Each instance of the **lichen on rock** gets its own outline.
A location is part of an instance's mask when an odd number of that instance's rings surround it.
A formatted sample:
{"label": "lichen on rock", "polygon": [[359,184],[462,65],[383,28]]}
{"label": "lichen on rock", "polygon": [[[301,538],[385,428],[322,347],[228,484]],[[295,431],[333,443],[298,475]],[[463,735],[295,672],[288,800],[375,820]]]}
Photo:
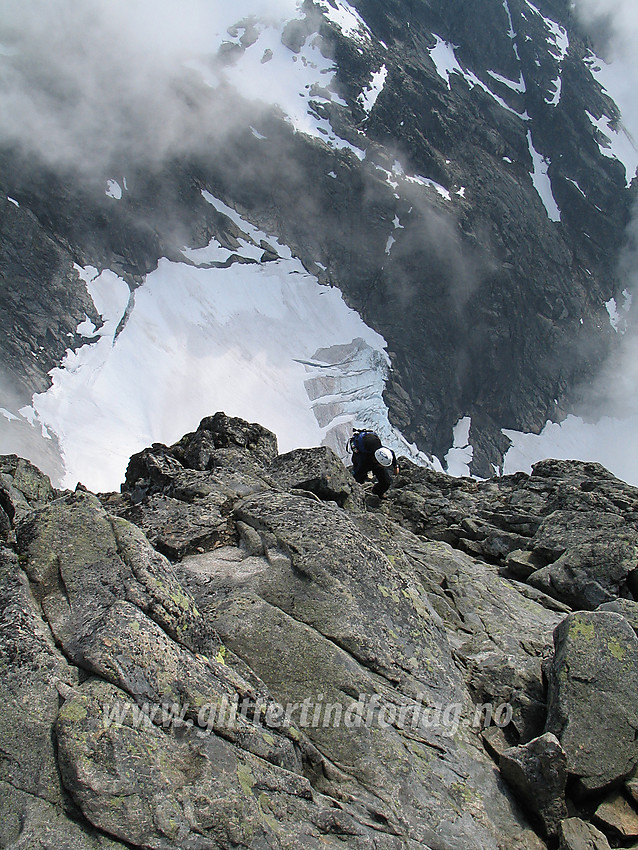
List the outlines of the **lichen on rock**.
{"label": "lichen on rock", "polygon": [[[137,455],[122,494],[60,493],[37,487],[13,492],[2,556],[0,655],[3,689],[0,774],[0,810],[8,813],[0,837],[6,842],[50,842],[52,825],[73,850],[119,847],[200,848],[344,846],[398,850],[408,843],[472,850],[542,850],[547,836],[572,849],[598,828],[570,815],[608,799],[610,786],[625,781],[629,809],[638,756],[634,744],[637,646],[629,584],[607,582],[609,592],[623,593],[594,611],[570,611],[565,588],[532,586],[518,569],[512,573],[508,547],[537,573],[553,539],[569,553],[578,545],[557,505],[565,492],[570,511],[580,511],[571,480],[586,481],[579,520],[592,513],[591,488],[614,492],[615,479],[566,464],[489,482],[455,482],[402,462],[402,473],[377,512],[366,510],[360,488],[329,450],[303,449],[274,458],[275,445],[264,429],[219,415],[171,447],[154,446]],[[610,545],[625,545],[627,528],[603,518]],[[170,560],[164,553],[169,525],[185,544]],[[223,537],[201,538],[206,522],[225,529]],[[601,515],[608,514],[606,496],[599,495]]]}

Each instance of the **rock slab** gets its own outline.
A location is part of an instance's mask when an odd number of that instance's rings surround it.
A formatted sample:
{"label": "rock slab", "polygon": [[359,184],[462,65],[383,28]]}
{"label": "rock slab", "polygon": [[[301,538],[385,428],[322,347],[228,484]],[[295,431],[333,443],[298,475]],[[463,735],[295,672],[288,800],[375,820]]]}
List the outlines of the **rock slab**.
{"label": "rock slab", "polygon": [[548,706],[547,729],[559,739],[566,753],[568,772],[578,778],[581,786],[587,792],[598,790],[630,775],[638,762],[638,705],[636,698],[638,683],[638,638],[623,616],[615,613],[579,611],[567,616],[554,632],[555,654],[548,671]]}

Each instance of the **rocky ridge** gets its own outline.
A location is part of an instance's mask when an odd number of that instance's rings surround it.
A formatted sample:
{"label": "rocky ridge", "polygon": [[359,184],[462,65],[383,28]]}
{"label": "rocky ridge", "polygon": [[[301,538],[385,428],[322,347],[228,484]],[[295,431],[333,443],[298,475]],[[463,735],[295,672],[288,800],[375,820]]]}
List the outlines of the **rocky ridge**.
{"label": "rocky ridge", "polygon": [[263,848],[276,847],[429,848],[436,850],[627,847],[638,841],[637,738],[638,605],[636,595],[638,492],[593,463],[545,461],[532,472],[481,482],[451,479],[402,461],[400,475],[379,510],[368,510],[362,489],[327,447],[278,454],[275,436],[262,427],[217,413],[172,446],[155,444],[131,458],[121,493],[60,492],[29,462],[11,455],[0,459],[0,658],[3,720],[0,731],[0,848]]}

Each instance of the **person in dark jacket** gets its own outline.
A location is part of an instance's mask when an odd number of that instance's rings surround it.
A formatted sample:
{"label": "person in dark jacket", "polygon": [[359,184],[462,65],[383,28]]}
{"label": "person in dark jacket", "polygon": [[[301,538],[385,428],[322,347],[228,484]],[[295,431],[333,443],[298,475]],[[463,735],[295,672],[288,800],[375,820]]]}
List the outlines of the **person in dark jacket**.
{"label": "person in dark jacket", "polygon": [[357,483],[364,483],[370,471],[374,474],[377,480],[371,491],[381,499],[392,484],[392,473],[397,474],[399,470],[395,453],[390,449],[383,446],[380,439],[376,433],[371,431],[357,431],[351,439],[349,444],[352,451],[353,463],[352,473]]}

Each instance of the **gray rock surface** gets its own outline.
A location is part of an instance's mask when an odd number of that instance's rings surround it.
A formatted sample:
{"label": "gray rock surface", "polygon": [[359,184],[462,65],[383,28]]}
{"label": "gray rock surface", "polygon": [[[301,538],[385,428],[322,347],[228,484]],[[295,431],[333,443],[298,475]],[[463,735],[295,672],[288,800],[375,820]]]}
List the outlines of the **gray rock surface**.
{"label": "gray rock surface", "polygon": [[638,762],[638,745],[635,732],[638,727],[638,707],[635,696],[638,685],[638,637],[621,615],[609,612],[581,612],[569,615],[557,628],[554,636],[555,655],[548,672],[548,705],[547,730],[557,736],[566,752],[569,773],[579,778],[583,790],[590,791],[601,789],[630,775]]}
{"label": "gray rock surface", "polygon": [[637,634],[638,632],[638,602],[632,599],[619,598],[602,604],[595,610],[600,611],[605,611],[618,613],[622,615],[632,627]]}
{"label": "gray rock surface", "polygon": [[57,745],[52,734],[60,706],[59,688],[77,686],[80,675],[79,669],[68,663],[56,646],[50,631],[30,590],[27,578],[12,550],[2,548],[0,552],[0,696],[2,722],[0,726],[0,846],[17,850],[31,850],[36,847],[51,850],[63,847],[69,850],[115,850],[124,846],[78,821],[60,781]]}
{"label": "gray rock surface", "polygon": [[28,461],[13,455],[0,456],[0,505],[10,521],[20,519],[33,509],[43,505],[52,500],[55,494],[49,478],[41,472]]}
{"label": "gray rock surface", "polygon": [[525,585],[502,577],[496,567],[475,560],[443,543],[418,541],[408,537],[404,542],[404,549],[415,575],[427,589],[429,601],[446,626],[447,635],[456,660],[464,668],[466,680],[477,703],[497,707],[503,705],[508,707],[509,720],[505,730],[510,737],[510,744],[527,741],[542,733],[545,720],[545,695],[541,670],[542,660],[551,654],[551,633],[564,615],[551,609],[544,597]]}
{"label": "gray rock surface", "polygon": [[360,490],[347,471],[341,461],[331,449],[324,445],[310,450],[294,450],[276,458],[269,469],[270,473],[280,486],[285,490],[296,489],[307,490],[325,501],[334,501],[340,506],[358,499],[360,504]]}
{"label": "gray rock surface", "polygon": [[610,845],[604,834],[594,826],[576,817],[572,817],[563,821],[560,828],[560,850],[610,850]]}
{"label": "gray rock surface", "polygon": [[[289,526],[287,519],[304,515],[315,522],[332,520],[332,510],[300,497],[281,497],[272,515],[264,498],[249,505],[252,522],[260,511],[262,533],[276,525],[278,545],[292,552],[292,557],[275,559],[249,557],[229,572],[228,555],[207,554],[185,559],[180,566],[203,611],[211,616],[225,643],[263,678],[280,703],[297,706],[296,714],[302,722],[304,700],[307,708],[304,730],[328,763],[319,787],[331,795],[339,776],[364,821],[375,820],[381,837],[386,830],[432,846],[444,839],[450,847],[536,846],[537,840],[519,827],[508,802],[500,796],[489,762],[483,755],[473,727],[474,709],[467,699],[459,673],[454,671],[446,644],[418,590],[366,543],[352,527],[346,529],[355,543],[351,561],[340,566],[336,554],[343,546],[340,532],[327,539],[328,524],[323,526],[322,541],[320,563],[311,567],[308,543],[303,551],[297,523]],[[353,731],[343,724],[335,725],[335,716],[357,708],[365,720],[371,710],[380,718],[371,728],[364,722]],[[366,563],[373,559],[384,569],[384,581],[369,585]],[[427,706],[423,728],[411,726],[415,706]],[[461,812],[472,812],[473,827]],[[461,783],[448,772],[466,776]],[[247,506],[240,506],[241,516],[246,516]]]}
{"label": "gray rock surface", "polygon": [[[510,573],[506,554],[477,557],[469,542],[495,552],[509,537],[531,541],[542,526],[545,549],[567,526],[549,519],[558,510],[592,512],[592,491],[600,481],[616,495],[619,482],[576,464],[546,465],[547,474],[444,485],[444,477],[406,467],[403,479],[376,512],[365,509],[359,488],[326,450],[299,450],[275,459],[273,439],[264,429],[219,415],[171,447],[156,445],[133,457],[122,494],[58,493],[36,471],[14,459],[4,459],[3,498],[8,529],[1,555],[1,619],[0,839],[8,847],[133,848],[274,848],[341,847],[387,850],[416,846],[450,850],[543,850],[546,836],[558,835],[564,847],[606,846],[586,820],[566,819],[566,804],[584,817],[602,803],[612,782],[633,782],[637,636],[624,616],[612,611],[576,611]],[[608,525],[609,544],[626,534],[626,526]],[[606,496],[596,493],[602,514],[609,514]],[[615,600],[629,614],[631,599]],[[587,790],[587,803],[572,795]]]}
{"label": "gray rock surface", "polygon": [[613,792],[597,807],[594,817],[599,824],[611,831],[613,835],[618,836],[623,840],[634,839],[638,836],[638,812],[625,796],[618,792]]}
{"label": "gray rock surface", "polygon": [[602,603],[614,600],[627,585],[628,578],[635,569],[638,552],[637,539],[634,531],[624,534],[615,534],[610,541],[610,529],[620,531],[624,524],[623,516],[590,511],[586,512],[558,511],[549,516],[534,539],[535,548],[550,557],[560,554],[551,564],[533,573],[528,579],[529,583],[575,607],[593,609]]}
{"label": "gray rock surface", "polygon": [[500,756],[499,765],[502,776],[516,791],[530,809],[539,815],[545,833],[549,836],[557,836],[561,822],[567,817],[567,809],[565,801],[565,792],[567,780],[567,758],[557,738],[549,732],[521,746],[505,750]]}
{"label": "gray rock surface", "polygon": [[30,591],[28,581],[13,551],[2,549],[0,564],[2,575],[0,588],[2,611],[0,642],[2,673],[0,685],[2,699],[1,752],[1,781],[6,785],[20,790],[28,797],[39,798],[53,806],[62,806],[63,794],[59,784],[56,757],[51,732],[59,707],[57,681],[72,685],[78,682],[79,670],[68,663],[56,648],[53,638]]}
{"label": "gray rock surface", "polygon": [[482,482],[449,478],[428,470],[418,469],[404,460],[392,506],[393,514],[414,531],[435,539],[442,539],[476,557],[501,565],[509,576],[523,580],[571,608],[594,610],[601,604],[620,598],[631,600],[636,589],[636,565],[638,561],[638,502],[635,489],[617,479],[599,464],[568,461],[544,461],[535,465],[531,476],[513,475]]}
{"label": "gray rock surface", "polygon": [[[551,634],[567,613],[638,599],[638,495],[597,464],[545,461],[532,474],[460,482],[404,463],[386,503],[364,512],[361,493],[323,450],[279,460],[273,433],[218,412],[173,446],[155,444],[132,458],[122,494],[58,493],[27,461],[4,456],[0,470],[2,725],[2,843],[18,846],[208,846],[313,847],[535,848],[544,846],[498,778],[482,744],[481,723],[503,718],[503,740],[523,746],[543,732],[548,704],[542,663],[549,672],[549,723],[567,750],[569,772],[592,794],[628,776],[634,763],[635,651],[626,616],[596,611],[592,653],[583,644],[592,622],[577,612],[552,650]],[[473,472],[489,476],[509,446],[501,428],[538,431],[549,417],[561,416],[618,341],[605,306],[625,288],[616,271],[635,194],[619,162],[605,156],[589,115],[616,123],[620,112],[590,73],[589,48],[566,0],[538,0],[540,15],[518,1],[483,0],[478,13],[463,0],[407,4],[398,0],[356,0],[369,32],[364,50],[310,2],[283,35],[286,48],[298,52],[310,34],[336,67],[333,94],[312,93],[315,112],[365,156],[294,131],[279,112],[261,111],[258,139],[245,103],[236,98],[237,127],[178,156],[150,163],[125,146],[91,176],[49,166],[13,145],[0,147],[0,386],[5,404],[16,412],[47,387],[65,352],[88,342],[76,330],[84,318],[102,324],[75,264],[113,270],[135,291],[163,257],[184,260],[183,245],[204,246],[213,238],[233,252],[239,245],[238,226],[204,200],[207,189],[279,240],[323,283],[339,286],[348,304],[387,340],[392,367],[385,394],[393,422],[421,448],[444,458],[460,416],[472,417]],[[395,724],[352,730],[341,723],[288,729],[259,722],[263,712],[320,695],[343,707],[367,694]],[[183,723],[105,726],[104,701],[129,708],[189,702]],[[59,448],[26,423],[0,416],[3,450],[25,443],[61,474]],[[217,721],[202,744],[200,709],[228,699],[247,700],[247,712],[232,730]],[[551,221],[532,180],[532,142],[545,161],[562,222]],[[447,721],[407,731],[399,711],[425,703]],[[236,29],[218,61],[231,61],[255,43],[256,25]],[[454,46],[461,71],[441,75],[431,52],[439,40]],[[360,97],[383,64],[388,77],[369,115]],[[131,186],[117,204],[103,192],[112,167]],[[545,15],[569,35],[570,51],[560,60]],[[259,263],[274,262],[275,251],[262,241]],[[526,80],[524,93],[498,80]],[[184,76],[184,101],[193,105],[189,80]],[[550,103],[560,73],[562,98]],[[220,106],[211,88],[208,114]],[[570,679],[565,658],[581,672]]]}
{"label": "gray rock surface", "polygon": [[[315,798],[309,781],[299,773],[269,765],[216,735],[195,732],[192,725],[174,725],[173,734],[150,722],[140,725],[135,722],[134,702],[124,693],[102,681],[90,680],[69,696],[59,713],[56,727],[62,780],[73,794],[85,817],[102,831],[124,839],[129,845],[154,848],[258,846],[277,846],[282,836],[290,847],[318,846],[322,834],[320,812],[330,804]],[[341,817],[340,830],[357,834],[355,826],[345,814]],[[120,712],[120,722],[110,723],[104,709]],[[328,836],[323,846],[338,846],[339,838]],[[366,846],[355,839],[353,846]]]}

